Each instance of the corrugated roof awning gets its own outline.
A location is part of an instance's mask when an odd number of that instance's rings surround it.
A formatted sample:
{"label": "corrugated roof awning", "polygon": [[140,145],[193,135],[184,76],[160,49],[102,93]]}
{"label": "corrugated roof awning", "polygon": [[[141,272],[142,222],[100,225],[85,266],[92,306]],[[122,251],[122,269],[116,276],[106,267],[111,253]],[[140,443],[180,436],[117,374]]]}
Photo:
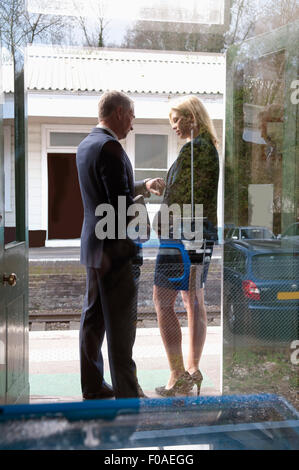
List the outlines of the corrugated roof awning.
{"label": "corrugated roof awning", "polygon": [[[28,50],[27,73],[27,90],[50,91],[102,92],[111,89],[117,89],[128,93],[161,94],[180,94],[184,93],[203,94],[223,94],[225,83],[225,57],[221,54],[189,53],[137,50],[117,49],[52,48],[40,46],[29,46]],[[3,91],[8,92],[13,92],[12,71],[12,65],[3,64]]]}

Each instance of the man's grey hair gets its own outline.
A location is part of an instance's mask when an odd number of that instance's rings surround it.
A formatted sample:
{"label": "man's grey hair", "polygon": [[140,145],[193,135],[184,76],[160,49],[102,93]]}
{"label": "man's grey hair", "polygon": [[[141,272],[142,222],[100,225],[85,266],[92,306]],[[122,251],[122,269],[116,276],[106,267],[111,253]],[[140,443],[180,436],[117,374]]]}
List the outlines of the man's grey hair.
{"label": "man's grey hair", "polygon": [[111,114],[117,107],[121,106],[125,109],[129,109],[129,108],[133,109],[134,103],[132,99],[125,94],[118,91],[114,90],[112,91],[107,91],[102,95],[98,104],[98,115],[99,121],[105,119],[111,115]]}

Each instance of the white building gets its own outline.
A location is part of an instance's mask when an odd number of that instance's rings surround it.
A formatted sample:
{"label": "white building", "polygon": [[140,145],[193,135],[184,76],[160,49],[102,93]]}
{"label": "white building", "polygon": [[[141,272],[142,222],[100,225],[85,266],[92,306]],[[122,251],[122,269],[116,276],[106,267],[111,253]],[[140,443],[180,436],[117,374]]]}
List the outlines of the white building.
{"label": "white building", "polygon": [[[181,95],[194,94],[202,99],[214,123],[221,143],[224,116],[225,58],[223,54],[174,52],[116,49],[58,48],[32,45],[28,50],[26,69],[26,80],[28,95],[28,160],[29,226],[30,246],[54,245],[63,239],[65,245],[78,244],[82,220],[82,208],[76,171],[75,158],[77,146],[82,139],[97,123],[97,103],[102,93],[109,89],[121,90],[131,96],[135,103],[135,120],[134,129],[122,143],[133,164],[136,179],[154,176],[165,176],[168,168],[175,159],[183,141],[178,141],[169,124],[168,112],[171,101]],[[5,175],[5,211],[6,241],[13,239],[15,223],[14,201],[13,102],[13,73],[11,64],[3,63],[4,115]],[[151,197],[149,210],[152,214],[156,211],[159,200]],[[218,194],[221,208],[222,186]],[[221,163],[223,153],[220,148]]]}

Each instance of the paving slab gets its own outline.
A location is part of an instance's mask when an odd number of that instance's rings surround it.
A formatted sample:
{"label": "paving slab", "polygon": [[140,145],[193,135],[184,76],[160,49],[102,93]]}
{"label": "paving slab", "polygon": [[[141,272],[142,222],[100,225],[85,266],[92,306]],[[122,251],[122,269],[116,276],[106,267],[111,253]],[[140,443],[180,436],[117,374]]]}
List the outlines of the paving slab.
{"label": "paving slab", "polygon": [[[29,331],[29,363],[30,403],[61,401],[81,401],[79,358],[79,330]],[[138,379],[146,394],[150,397],[157,397],[155,387],[163,385],[167,382],[169,375],[168,364],[160,333],[158,328],[137,328],[136,340],[133,354],[137,367]],[[218,326],[210,326],[207,330],[207,337],[203,352],[200,367],[204,377],[201,389],[201,395],[221,395],[222,351],[222,329]],[[107,345],[105,339],[103,349],[105,379],[111,383],[109,371]],[[182,347],[185,358],[188,350],[188,328],[182,327]]]}

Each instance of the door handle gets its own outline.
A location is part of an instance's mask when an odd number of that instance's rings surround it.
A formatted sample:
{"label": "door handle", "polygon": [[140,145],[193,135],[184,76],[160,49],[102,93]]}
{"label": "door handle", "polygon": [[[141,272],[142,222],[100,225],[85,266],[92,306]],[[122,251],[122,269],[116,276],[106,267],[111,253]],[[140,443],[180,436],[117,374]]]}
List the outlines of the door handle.
{"label": "door handle", "polygon": [[3,284],[7,283],[10,286],[15,286],[17,282],[17,277],[15,273],[11,273],[11,274],[7,276],[8,275],[3,274]]}

